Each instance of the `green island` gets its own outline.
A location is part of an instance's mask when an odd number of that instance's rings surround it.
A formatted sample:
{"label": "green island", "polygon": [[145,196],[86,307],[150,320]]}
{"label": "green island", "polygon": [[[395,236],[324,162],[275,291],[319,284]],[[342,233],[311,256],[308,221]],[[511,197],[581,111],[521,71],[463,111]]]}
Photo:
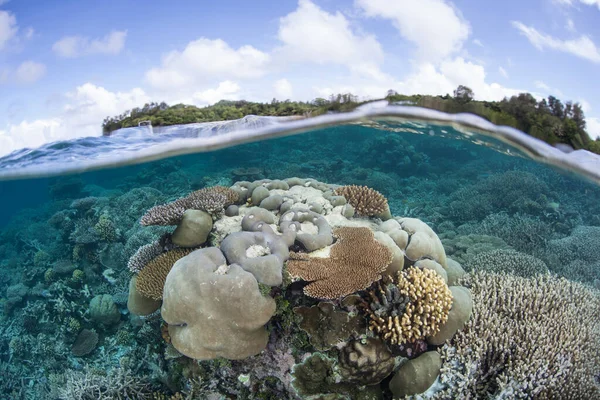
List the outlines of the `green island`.
{"label": "green island", "polygon": [[[459,113],[466,112],[478,115],[495,124],[514,127],[552,145],[566,144],[575,149],[585,149],[600,155],[600,139],[593,140],[586,131],[586,125],[584,113],[580,104],[569,101],[563,102],[552,95],[538,101],[531,93],[523,93],[498,101],[482,101],[474,100],[474,92],[469,88],[460,84],[453,94],[441,96],[419,95],[404,95],[390,89],[383,99],[393,103],[429,108],[449,113]],[[247,115],[270,116],[314,116],[330,112],[342,112],[349,111],[360,105],[371,101],[359,101],[357,96],[350,94],[336,94],[327,99],[319,98],[306,102],[274,99],[269,103],[261,103],[242,100],[222,100],[211,106],[202,107],[180,104],[170,106],[163,102],[146,104],[142,107],[129,110],[120,115],[105,118],[102,125],[104,136],[110,136],[111,132],[121,128],[137,126],[147,120],[154,126],[158,126],[239,119]]]}

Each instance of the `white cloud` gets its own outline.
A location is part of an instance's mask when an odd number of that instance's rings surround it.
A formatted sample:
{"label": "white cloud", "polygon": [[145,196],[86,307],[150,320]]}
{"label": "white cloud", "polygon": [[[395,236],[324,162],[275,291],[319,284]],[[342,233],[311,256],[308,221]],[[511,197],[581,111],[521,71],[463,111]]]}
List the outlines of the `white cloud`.
{"label": "white cloud", "polygon": [[280,51],[285,58],[294,61],[305,61],[320,64],[377,64],[383,61],[383,52],[380,44],[373,35],[359,34],[353,32],[348,21],[344,15],[339,12],[331,14],[321,9],[309,0],[300,0],[296,10],[280,19],[279,24],[278,38],[285,45]]}
{"label": "white cloud", "polygon": [[541,90],[544,94],[553,95],[557,96],[562,97],[564,96],[563,92],[559,89],[554,87],[551,87],[544,82],[537,79],[534,83],[535,88]]}
{"label": "white cloud", "polygon": [[390,19],[403,37],[417,46],[417,52],[421,60],[431,61],[440,60],[460,50],[464,42],[470,34],[470,27],[467,21],[463,19],[459,11],[448,2],[444,0],[411,0],[391,2],[387,0],[356,0],[356,4],[363,9],[367,16]]}
{"label": "white cloud", "polygon": [[15,72],[15,77],[17,82],[27,84],[34,83],[45,75],[46,69],[45,65],[43,64],[31,61],[26,61],[21,63]]}
{"label": "white cloud", "polygon": [[293,91],[292,84],[286,79],[279,79],[274,83],[273,88],[274,86],[275,95],[277,99],[282,100],[291,99],[293,95]]}
{"label": "white cloud", "polygon": [[146,81],[153,87],[162,91],[170,91],[185,90],[203,83],[212,82],[216,79],[242,79],[257,78],[264,75],[270,59],[270,55],[250,46],[243,46],[238,49],[234,49],[221,39],[211,40],[204,37],[189,43],[183,51],[174,51],[163,56],[161,67],[153,68],[146,73]]}
{"label": "white cloud", "polygon": [[35,32],[35,31],[32,27],[28,27],[25,32],[25,39],[29,40],[30,39],[34,36]]}
{"label": "white cloud", "polygon": [[[589,6],[597,6],[600,10],[600,0],[579,0],[579,2]],[[552,0],[559,5],[574,6],[574,0]]]}
{"label": "white cloud", "polygon": [[501,66],[499,66],[498,71],[499,69],[499,73],[505,78],[508,79],[509,77],[508,72]]}
{"label": "white cloud", "polygon": [[209,89],[202,91],[197,92],[192,95],[194,105],[204,106],[213,104],[221,100],[232,100],[236,99],[239,94],[240,86],[236,82],[230,81],[224,81],[219,83],[218,87],[215,89]]}
{"label": "white cloud", "polygon": [[574,26],[574,21],[570,18],[568,18],[565,26],[566,30],[572,33],[575,33],[576,31],[575,24]]}
{"label": "white cloud", "polygon": [[594,117],[586,117],[586,130],[592,139],[596,139],[600,138],[600,118]]}
{"label": "white cloud", "polygon": [[18,29],[15,16],[7,11],[0,10],[0,50],[2,50],[8,41],[14,37]]}
{"label": "white cloud", "polygon": [[141,89],[135,88],[127,92],[111,92],[103,88],[89,83],[76,87],[73,92],[67,93],[67,103],[60,114],[54,118],[40,119],[29,121],[25,120],[18,124],[8,124],[4,130],[0,130],[0,156],[24,147],[34,148],[46,143],[61,140],[67,140],[82,137],[101,135],[101,122],[107,116],[114,116],[134,107],[139,106],[150,101],[150,97]]}
{"label": "white cloud", "polygon": [[583,35],[576,39],[564,40],[558,39],[540,32],[534,28],[525,25],[518,21],[513,21],[512,25],[520,31],[530,42],[534,46],[539,50],[550,49],[565,52],[592,61],[596,63],[600,63],[600,52],[592,40],[588,36]]}
{"label": "white cloud", "polygon": [[127,31],[111,31],[110,33],[101,38],[95,39],[91,39],[87,37],[79,36],[67,36],[54,43],[52,47],[53,51],[59,56],[67,58],[74,58],[86,55],[102,54],[107,55],[117,55],[123,50],[127,34]]}
{"label": "white cloud", "polygon": [[483,47],[484,47],[483,43],[478,39],[473,39],[472,43],[478,46]]}
{"label": "white cloud", "polygon": [[545,82],[541,81],[535,81],[534,84],[535,87],[541,90],[548,91],[550,91],[550,88]]}

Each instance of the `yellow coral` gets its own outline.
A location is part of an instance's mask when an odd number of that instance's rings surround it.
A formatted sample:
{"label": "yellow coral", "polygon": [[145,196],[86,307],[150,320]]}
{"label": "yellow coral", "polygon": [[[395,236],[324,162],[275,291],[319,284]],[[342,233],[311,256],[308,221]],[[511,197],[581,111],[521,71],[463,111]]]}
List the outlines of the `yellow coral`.
{"label": "yellow coral", "polygon": [[441,326],[447,321],[449,312],[452,305],[452,294],[442,277],[433,270],[411,267],[406,270],[399,272],[395,283],[400,293],[409,300],[402,314],[396,315],[377,315],[367,308],[366,310],[370,318],[369,328],[379,334],[384,340],[388,340],[392,344],[401,344],[418,340],[434,335],[439,332]]}

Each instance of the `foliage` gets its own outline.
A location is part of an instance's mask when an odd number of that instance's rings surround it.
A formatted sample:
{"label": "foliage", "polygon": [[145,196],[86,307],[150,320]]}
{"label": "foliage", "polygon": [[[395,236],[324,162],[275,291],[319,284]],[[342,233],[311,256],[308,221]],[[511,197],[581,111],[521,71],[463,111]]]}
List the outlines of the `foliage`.
{"label": "foliage", "polygon": [[[430,108],[450,113],[469,112],[480,116],[495,124],[514,127],[552,145],[559,143],[567,144],[576,149],[585,149],[600,154],[600,140],[593,141],[585,131],[586,123],[581,104],[568,101],[563,103],[552,95],[539,101],[529,93],[523,93],[498,101],[475,101],[473,89],[460,84],[451,96],[407,95],[399,94],[392,89],[387,92],[385,99],[394,103]],[[177,104],[169,107],[165,102],[145,104],[142,108],[135,108],[117,116],[105,118],[102,125],[104,135],[109,135],[113,131],[121,128],[137,126],[148,121],[154,126],[160,126],[239,119],[247,115],[270,116],[314,116],[330,112],[339,112],[348,111],[364,103],[350,93],[333,95],[328,98],[317,98],[309,102],[302,102],[287,100],[281,101],[274,99],[269,103],[260,103],[241,100],[236,101],[222,100],[213,105],[201,108],[191,105]]]}

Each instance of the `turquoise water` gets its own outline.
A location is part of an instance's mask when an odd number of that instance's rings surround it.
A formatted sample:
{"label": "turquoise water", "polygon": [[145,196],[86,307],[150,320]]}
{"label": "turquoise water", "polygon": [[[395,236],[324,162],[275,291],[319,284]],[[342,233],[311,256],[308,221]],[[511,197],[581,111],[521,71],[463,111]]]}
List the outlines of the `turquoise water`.
{"label": "turquoise water", "polygon": [[[442,368],[435,371],[436,382],[423,398],[589,398],[600,394],[597,378],[600,373],[600,316],[576,310],[599,305],[600,265],[600,188],[588,179],[529,159],[523,152],[482,136],[470,137],[448,125],[408,122],[373,126],[347,124],[205,152],[174,156],[156,161],[64,175],[0,181],[0,298],[3,308],[0,320],[0,399],[117,398],[192,398],[271,399],[275,398],[380,399],[398,398],[401,365],[426,351],[443,354]],[[396,363],[384,362],[380,352],[350,372],[343,358],[357,342],[365,345],[379,336],[364,326],[352,332],[334,333],[333,343],[323,345],[324,329],[337,329],[333,313],[320,315],[321,331],[310,330],[297,307],[314,308],[322,300],[305,295],[302,289],[311,278],[259,287],[262,294],[273,298],[277,311],[265,322],[268,341],[257,354],[233,360],[223,357],[198,361],[186,356],[180,341],[168,345],[160,312],[141,318],[128,310],[127,302],[131,273],[126,264],[140,247],[156,240],[175,227],[139,225],[140,218],[152,207],[170,202],[199,189],[217,186],[230,187],[239,181],[282,180],[294,177],[309,178],[328,185],[362,185],[380,192],[387,199],[392,216],[416,218],[430,226],[443,246],[445,256],[459,263],[468,275],[459,283],[472,291],[473,313],[462,337],[459,332],[439,346],[422,340],[400,349],[381,340]],[[0,160],[4,173],[38,167],[38,175],[53,175],[50,160],[65,160],[69,150],[81,168],[87,158],[67,144],[35,157]],[[490,345],[467,376],[461,375],[474,360],[451,356],[477,346],[471,333],[487,329],[494,335],[498,318],[513,327],[514,342]],[[507,308],[485,309],[481,296],[507,283],[531,292],[508,293]],[[109,160],[138,145],[143,148],[144,136],[137,132],[110,152]],[[358,309],[346,308],[340,297],[326,300],[339,313],[369,321]],[[556,347],[539,351],[545,324],[564,333],[553,338]],[[354,215],[349,220],[382,231],[380,218]],[[87,146],[91,158],[98,158],[110,143],[110,137]],[[522,378],[507,361],[539,372],[539,376]],[[559,289],[565,305],[558,308],[543,302]],[[218,222],[225,219],[222,214],[213,216],[212,240],[221,233]],[[324,201],[321,216],[335,215],[335,207]],[[277,188],[270,193],[285,196],[296,186]],[[300,254],[310,252],[296,241],[289,249]],[[312,181],[302,181],[314,191],[327,192]],[[421,258],[441,262],[432,249]],[[375,365],[390,365],[387,371],[374,373]],[[570,331],[581,323],[585,336]],[[283,213],[278,206],[270,211],[279,219]],[[240,213],[249,208],[240,199]],[[155,132],[152,141],[164,140]],[[486,146],[474,143],[484,139]]]}

